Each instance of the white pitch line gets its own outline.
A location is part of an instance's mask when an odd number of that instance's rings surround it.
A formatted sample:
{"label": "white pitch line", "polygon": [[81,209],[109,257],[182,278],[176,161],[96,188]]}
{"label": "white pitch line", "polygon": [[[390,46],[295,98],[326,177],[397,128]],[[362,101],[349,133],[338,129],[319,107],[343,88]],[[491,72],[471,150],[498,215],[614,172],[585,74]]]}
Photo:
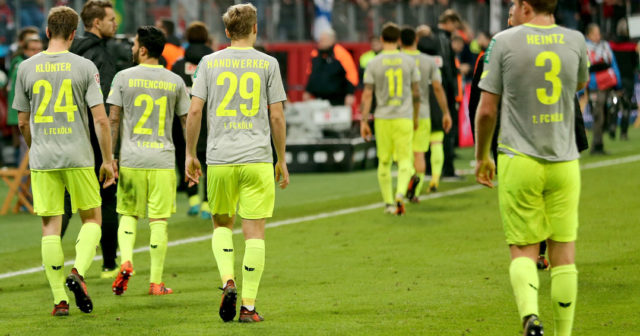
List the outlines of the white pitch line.
{"label": "white pitch line", "polygon": [[[384,207],[384,202],[379,202],[363,206],[355,207],[301,217],[278,221],[267,224],[265,228],[271,228],[311,221],[321,219],[339,216]],[[581,166],[581,170],[587,170],[640,161],[640,155],[633,155],[625,157],[584,164]],[[434,199],[461,194],[478,190],[483,188],[483,186],[477,185],[473,185],[443,192],[421,196],[420,199],[425,200]],[[211,239],[211,234],[201,236],[188,238],[169,242],[167,246],[177,246],[187,244],[194,243]],[[0,279],[10,278],[21,275],[39,272],[43,270],[43,266],[39,266],[17,271],[0,274]],[[149,250],[149,246],[134,249],[133,253],[145,252]],[[69,260],[64,263],[65,266],[73,265],[74,260]],[[102,256],[95,256],[94,261],[102,260]],[[242,233],[241,229],[237,229],[232,232],[238,234]]]}

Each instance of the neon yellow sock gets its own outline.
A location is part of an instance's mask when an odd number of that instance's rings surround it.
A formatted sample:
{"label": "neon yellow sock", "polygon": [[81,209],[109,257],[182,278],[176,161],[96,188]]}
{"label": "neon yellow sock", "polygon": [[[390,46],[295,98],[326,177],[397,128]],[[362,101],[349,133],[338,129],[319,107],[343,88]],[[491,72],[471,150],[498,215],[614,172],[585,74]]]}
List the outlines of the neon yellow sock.
{"label": "neon yellow sock", "polygon": [[378,165],[377,173],[379,185],[384,203],[387,204],[393,204],[394,200],[392,188],[391,167],[391,162],[384,162],[380,161]]}
{"label": "neon yellow sock", "polygon": [[135,244],[137,228],[137,220],[135,217],[123,215],[121,217],[118,229],[118,243],[121,255],[121,264],[123,264],[127,261],[130,261],[133,265],[133,251]]}
{"label": "neon yellow sock", "polygon": [[431,155],[430,159],[432,171],[432,181],[437,185],[439,184],[439,180],[442,172],[444,161],[444,154],[443,147],[442,143],[432,143],[430,148],[431,150]]}
{"label": "neon yellow sock", "polygon": [[201,211],[207,212],[211,212],[210,209],[209,203],[205,201],[201,203]]}
{"label": "neon yellow sock", "polygon": [[555,336],[569,336],[571,335],[577,296],[577,292],[578,272],[574,263],[551,268],[551,300],[552,300],[555,331]]}
{"label": "neon yellow sock", "polygon": [[188,200],[190,208],[191,207],[201,204],[200,203],[200,199],[199,195],[195,194],[197,195],[190,196]]}
{"label": "neon yellow sock", "polygon": [[425,173],[417,173],[417,177],[421,180],[420,181],[416,187],[415,190],[415,196],[418,197],[420,196],[422,188],[423,188],[425,177]]}
{"label": "neon yellow sock", "polygon": [[515,296],[518,309],[521,319],[529,315],[534,314],[539,315],[538,310],[538,292],[539,282],[536,264],[532,259],[525,257],[520,257],[512,260],[510,267],[510,276],[511,282]]}
{"label": "neon yellow sock", "polygon": [[101,237],[101,227],[96,223],[88,222],[83,224],[78,235],[76,242],[76,257],[74,266],[80,275],[84,277],[92,262]]}
{"label": "neon yellow sock", "polygon": [[242,292],[242,304],[245,306],[254,306],[258,291],[260,280],[264,269],[265,259],[265,242],[261,239],[248,239],[245,243],[245,250],[242,273],[243,277]]}
{"label": "neon yellow sock", "polygon": [[212,240],[212,247],[214,255],[220,274],[223,286],[225,285],[228,280],[235,280],[234,273],[234,254],[235,256],[233,245],[233,234],[231,229],[224,227],[219,227],[214,230]]}
{"label": "neon yellow sock", "polygon": [[69,304],[69,299],[65,291],[64,284],[65,280],[64,265],[64,259],[63,250],[61,244],[61,237],[57,235],[50,235],[42,237],[41,249],[43,264],[45,271],[48,280],[53,294],[54,304],[58,304],[62,301],[67,301]]}
{"label": "neon yellow sock", "polygon": [[398,165],[397,190],[396,195],[400,195],[405,196],[407,192],[409,182],[412,176],[413,164],[411,158],[406,160],[402,160],[398,161]]}
{"label": "neon yellow sock", "polygon": [[165,258],[167,250],[168,238],[167,228],[168,224],[167,221],[154,221],[150,223],[150,272],[150,282],[153,283],[158,284],[162,283],[162,277]]}

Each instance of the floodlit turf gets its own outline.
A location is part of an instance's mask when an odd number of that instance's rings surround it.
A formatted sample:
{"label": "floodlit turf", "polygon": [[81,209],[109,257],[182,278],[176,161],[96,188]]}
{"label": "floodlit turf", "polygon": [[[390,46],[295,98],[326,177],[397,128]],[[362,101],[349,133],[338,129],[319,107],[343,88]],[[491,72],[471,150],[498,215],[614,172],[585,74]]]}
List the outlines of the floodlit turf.
{"label": "floodlit turf", "polygon": [[[266,322],[255,325],[222,322],[217,315],[220,283],[209,240],[168,248],[164,280],[176,293],[163,297],[148,297],[149,252],[134,254],[136,274],[122,298],[111,294],[111,281],[99,279],[100,261],[94,262],[88,276],[88,286],[95,308],[91,314],[83,314],[72,304],[70,317],[51,318],[52,297],[43,272],[0,279],[0,335],[77,334],[99,335],[138,334],[165,335],[227,335],[248,334],[271,335],[334,335],[351,334],[410,335],[518,335],[520,327],[507,273],[509,258],[500,223],[496,190],[481,189],[452,196],[431,199],[418,205],[409,205],[405,218],[385,216],[380,208],[268,229],[266,265],[256,307]],[[637,318],[640,306],[640,161],[583,171],[577,260],[580,284],[574,335],[637,335],[640,325]],[[276,221],[381,202],[374,171],[345,174],[321,174],[293,175],[291,188],[277,194]],[[0,218],[0,274],[40,265],[40,223],[35,216],[11,215]],[[170,240],[211,234],[210,222],[186,216],[186,197],[179,196],[179,211],[169,223]],[[583,164],[640,154],[640,131],[632,130],[629,143],[607,142],[611,156],[593,158],[586,154]],[[554,335],[549,296],[549,272],[541,271],[540,296],[541,317],[548,335]],[[80,221],[74,217],[72,227],[63,241],[66,259],[73,259],[73,244]],[[139,223],[137,247],[148,245],[148,224]],[[466,182],[443,183],[441,192],[473,185],[470,176]],[[236,266],[238,273],[244,248],[241,236],[236,235]],[[471,150],[462,150],[458,168],[469,168]]]}

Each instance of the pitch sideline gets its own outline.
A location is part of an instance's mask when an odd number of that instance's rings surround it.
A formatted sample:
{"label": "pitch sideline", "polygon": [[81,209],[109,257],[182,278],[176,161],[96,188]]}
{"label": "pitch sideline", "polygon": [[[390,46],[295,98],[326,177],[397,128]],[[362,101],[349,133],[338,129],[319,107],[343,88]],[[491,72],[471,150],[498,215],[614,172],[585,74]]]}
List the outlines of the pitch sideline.
{"label": "pitch sideline", "polygon": [[[379,202],[372,204],[333,211],[295,218],[277,221],[267,224],[264,228],[271,228],[311,221],[365,211],[383,207],[385,203]],[[581,166],[581,170],[587,170],[640,161],[640,155],[633,155],[625,157],[589,163]],[[422,200],[436,199],[470,192],[482,189],[482,185],[474,185],[419,197]],[[211,234],[203,235],[202,236],[187,238],[169,242],[167,246],[176,246],[203,241],[211,239]],[[0,274],[0,279],[10,278],[21,275],[30,274],[42,271],[43,267],[39,266],[26,269]],[[133,253],[145,252],[149,250],[148,246],[134,249]],[[65,266],[73,265],[74,260],[69,260],[64,263]],[[240,234],[242,229],[235,229],[232,234]],[[95,256],[94,261],[102,260],[102,256]]]}

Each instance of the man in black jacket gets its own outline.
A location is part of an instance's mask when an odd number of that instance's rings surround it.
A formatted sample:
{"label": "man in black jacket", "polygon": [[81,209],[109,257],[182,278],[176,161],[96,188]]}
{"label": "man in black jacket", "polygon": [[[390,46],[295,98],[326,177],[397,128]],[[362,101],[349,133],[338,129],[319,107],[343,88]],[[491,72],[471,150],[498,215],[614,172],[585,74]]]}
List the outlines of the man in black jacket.
{"label": "man in black jacket", "polygon": [[[177,61],[173,64],[172,71],[180,76],[184,81],[189,90],[191,89],[196,68],[203,57],[214,52],[207,44],[209,37],[207,26],[202,22],[196,21],[190,24],[186,31],[186,35],[189,45],[185,52],[185,56]],[[211,215],[208,203],[206,188],[203,188],[203,195],[202,200],[198,195],[198,185],[188,187],[184,181],[184,168],[186,143],[184,137],[179,118],[174,118],[173,134],[173,138],[176,150],[176,161],[179,174],[179,183],[184,183],[184,187],[189,197],[189,206],[188,216],[196,216],[199,212],[202,219],[211,219]],[[202,117],[201,120],[201,126],[197,146],[197,155],[200,162],[206,162],[207,122],[207,118]],[[207,177],[204,173],[205,186]]]}
{"label": "man in black jacket", "polygon": [[[459,72],[455,64],[455,54],[452,49],[451,44],[451,33],[454,32],[461,23],[460,15],[453,10],[449,9],[442,13],[439,19],[438,27],[433,29],[430,34],[423,33],[418,43],[418,49],[422,52],[436,57],[437,63],[441,70],[443,88],[447,97],[448,106],[451,113],[453,125],[450,132],[444,135],[443,143],[444,157],[444,163],[442,171],[442,177],[449,177],[455,176],[454,160],[455,156],[454,150],[456,139],[458,135],[458,117],[456,99],[458,92],[458,88],[457,77]],[[442,125],[439,123],[433,123],[436,120],[441,120],[442,112],[436,102],[435,97],[431,91],[430,105],[432,113],[432,132],[442,131]],[[417,29],[420,31],[424,29]]]}
{"label": "man in black jacket", "polygon": [[[83,7],[81,16],[85,29],[85,35],[81,38],[77,38],[73,43],[70,49],[71,52],[91,60],[96,66],[99,72],[101,89],[105,102],[112,82],[117,70],[114,59],[106,46],[107,40],[114,36],[117,28],[114,11],[111,2],[104,0],[89,0]],[[116,211],[116,184],[108,188],[100,190],[102,201],[102,227],[101,245],[103,256],[103,271],[100,277],[105,278],[115,277],[117,271],[116,260],[118,217]],[[93,125],[91,114],[89,112],[90,139],[94,152],[99,152],[99,145]],[[62,234],[64,234],[71,217],[69,198],[65,197],[65,214],[63,218]],[[101,167],[102,159],[100,155],[95,155],[95,167]],[[105,104],[106,110],[109,111],[109,107]]]}

